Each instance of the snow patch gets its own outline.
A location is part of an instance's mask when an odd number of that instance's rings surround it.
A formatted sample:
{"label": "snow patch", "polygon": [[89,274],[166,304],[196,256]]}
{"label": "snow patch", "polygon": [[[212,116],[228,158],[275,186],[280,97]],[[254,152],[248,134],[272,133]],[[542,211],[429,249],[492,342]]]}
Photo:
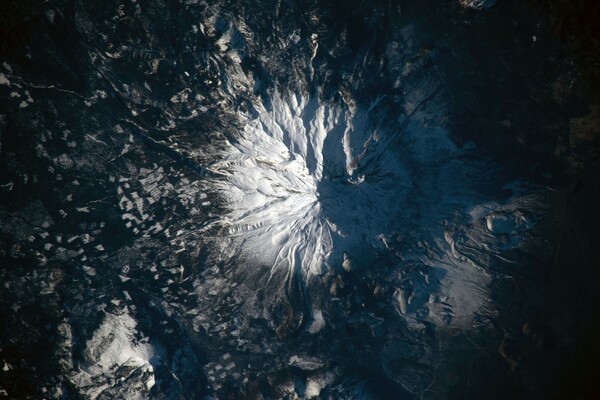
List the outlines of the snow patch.
{"label": "snow patch", "polygon": [[149,362],[155,354],[155,350],[146,337],[139,338],[136,321],[127,312],[119,315],[106,313],[104,320],[94,333],[92,338],[87,341],[85,351],[86,361],[71,378],[73,383],[81,389],[88,397],[93,399],[97,397],[105,390],[117,385],[129,387],[128,392],[143,399],[141,388],[148,390],[153,386],[155,381],[152,366]]}
{"label": "snow patch", "polygon": [[7,77],[4,74],[0,73],[0,85],[3,85],[10,86],[11,84]]}

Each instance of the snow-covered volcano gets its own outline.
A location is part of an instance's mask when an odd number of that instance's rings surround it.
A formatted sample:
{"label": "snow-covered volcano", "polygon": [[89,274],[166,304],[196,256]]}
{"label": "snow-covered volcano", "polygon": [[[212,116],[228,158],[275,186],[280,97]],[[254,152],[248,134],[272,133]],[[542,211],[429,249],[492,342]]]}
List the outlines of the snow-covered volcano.
{"label": "snow-covered volcano", "polygon": [[345,103],[335,104],[292,94],[285,97],[276,93],[267,109],[260,103],[256,118],[249,117],[238,142],[231,144],[229,151],[220,162],[214,164],[209,168],[218,176],[211,182],[227,200],[229,210],[219,223],[227,228],[227,235],[241,238],[243,251],[253,259],[275,268],[284,267],[301,270],[303,274],[320,274],[325,271],[330,259],[349,268],[352,259],[362,257],[369,252],[365,247],[378,246],[397,224],[394,220],[401,207],[399,199],[404,196],[410,182],[405,168],[389,148],[393,138],[390,133],[383,137],[369,122],[369,110],[358,115]]}
{"label": "snow-covered volcano", "polygon": [[[480,220],[507,206],[490,200],[490,193],[503,184],[489,160],[476,157],[478,151],[471,142],[458,147],[442,127],[427,127],[417,117],[402,115],[388,123],[378,115],[379,98],[362,109],[349,97],[330,100],[276,91],[268,101],[255,99],[252,112],[245,113],[243,128],[214,158],[220,160],[209,165],[204,189],[224,199],[224,211],[202,230],[205,241],[208,237],[210,251],[245,277],[271,282],[276,272],[275,286],[289,284],[288,280],[300,276],[304,286],[313,278],[328,272],[334,274],[355,269],[376,270],[383,265],[422,265],[417,268],[402,267],[407,280],[396,294],[399,312],[410,320],[426,321],[468,329],[474,317],[487,303],[487,287],[491,280],[490,266],[493,249],[502,244]],[[513,212],[522,201],[518,185],[513,188],[507,218],[512,221],[519,218]],[[515,235],[510,247],[516,246],[527,223],[506,233]],[[443,113],[444,107],[437,104],[434,112]],[[417,105],[420,92],[410,98]]]}

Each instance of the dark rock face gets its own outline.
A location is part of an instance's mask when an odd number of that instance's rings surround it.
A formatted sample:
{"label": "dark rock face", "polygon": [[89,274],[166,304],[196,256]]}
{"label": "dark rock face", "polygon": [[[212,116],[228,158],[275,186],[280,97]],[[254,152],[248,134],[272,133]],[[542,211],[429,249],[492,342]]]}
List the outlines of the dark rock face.
{"label": "dark rock face", "polygon": [[499,398],[593,398],[596,386],[598,275],[598,106],[591,103],[573,57],[553,35],[551,23],[521,1],[340,2],[336,1],[74,1],[12,2],[2,10],[0,56],[0,398],[241,398],[410,399]]}

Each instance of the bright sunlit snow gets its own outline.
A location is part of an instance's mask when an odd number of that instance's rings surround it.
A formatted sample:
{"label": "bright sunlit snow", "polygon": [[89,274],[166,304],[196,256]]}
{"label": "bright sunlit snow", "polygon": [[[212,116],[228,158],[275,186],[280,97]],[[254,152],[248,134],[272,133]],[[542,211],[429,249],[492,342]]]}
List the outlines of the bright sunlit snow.
{"label": "bright sunlit snow", "polygon": [[227,200],[230,210],[222,221],[229,235],[243,238],[242,247],[254,257],[275,269],[283,266],[293,269],[300,268],[303,274],[321,274],[332,259],[348,267],[353,260],[364,258],[365,253],[357,249],[365,245],[379,246],[383,235],[388,233],[395,222],[391,217],[399,211],[399,204],[395,199],[404,189],[408,182],[404,176],[403,169],[386,149],[388,145],[370,125],[366,116],[355,115],[347,105],[323,103],[292,94],[287,101],[281,95],[275,95],[268,111],[261,103],[258,118],[249,120],[238,143],[233,143],[226,158],[210,168],[221,175],[214,183]]}

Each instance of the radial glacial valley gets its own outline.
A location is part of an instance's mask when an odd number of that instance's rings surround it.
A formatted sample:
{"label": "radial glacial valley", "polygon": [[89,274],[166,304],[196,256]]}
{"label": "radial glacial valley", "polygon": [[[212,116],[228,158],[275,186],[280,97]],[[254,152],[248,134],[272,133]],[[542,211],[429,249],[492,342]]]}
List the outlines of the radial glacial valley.
{"label": "radial glacial valley", "polygon": [[441,0],[404,1],[188,0],[62,0],[47,2],[12,2],[0,15],[0,126],[0,398],[105,399],[520,399],[587,398],[597,327],[592,310],[598,299],[598,212],[596,129],[600,117],[578,58],[555,36],[551,21],[529,2]]}

